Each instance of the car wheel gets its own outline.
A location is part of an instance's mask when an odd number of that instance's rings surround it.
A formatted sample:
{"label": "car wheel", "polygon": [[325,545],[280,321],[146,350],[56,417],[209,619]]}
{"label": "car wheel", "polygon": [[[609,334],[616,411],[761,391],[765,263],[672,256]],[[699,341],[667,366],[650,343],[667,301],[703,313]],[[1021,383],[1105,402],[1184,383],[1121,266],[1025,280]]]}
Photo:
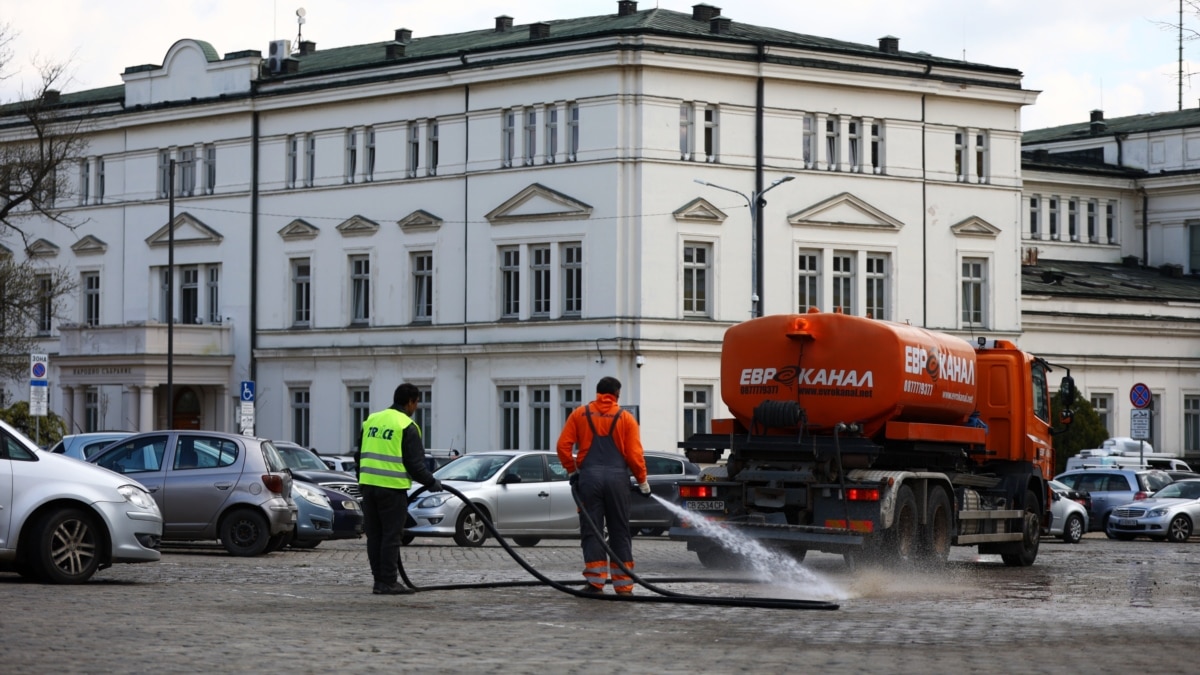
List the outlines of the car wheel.
{"label": "car wheel", "polygon": [[322,540],[297,540],[293,538],[293,540],[289,542],[288,546],[292,548],[309,550],[317,548]]}
{"label": "car wheel", "polygon": [[513,542],[522,547],[529,547],[536,546],[542,540],[538,537],[513,537]]}
{"label": "car wheel", "polygon": [[1066,543],[1076,544],[1079,543],[1083,535],[1084,526],[1082,517],[1078,513],[1074,513],[1069,516],[1064,524],[1063,533],[1060,538]]}
{"label": "car wheel", "polygon": [[220,539],[225,549],[232,555],[241,557],[256,556],[266,552],[272,540],[267,519],[260,513],[254,510],[243,508],[227,514],[220,524]]}
{"label": "car wheel", "polygon": [[642,528],[637,531],[638,535],[655,537],[662,536],[666,532],[666,528]]}
{"label": "car wheel", "polygon": [[35,578],[46,582],[60,584],[78,584],[87,581],[99,569],[102,538],[93,518],[88,512],[78,508],[64,508],[49,513],[41,518],[33,531],[34,554],[30,558],[30,568]]}
{"label": "car wheel", "polygon": [[293,531],[272,536],[269,540],[264,553],[269,553],[281,550],[289,546],[294,540],[295,536]]}
{"label": "car wheel", "polygon": [[1170,522],[1167,532],[1167,539],[1172,542],[1179,543],[1185,542],[1190,538],[1192,531],[1192,522],[1184,515],[1181,514],[1174,517]]}
{"label": "car wheel", "polygon": [[477,547],[482,545],[488,536],[482,519],[475,509],[465,507],[457,517],[454,539],[459,546],[468,547]]}

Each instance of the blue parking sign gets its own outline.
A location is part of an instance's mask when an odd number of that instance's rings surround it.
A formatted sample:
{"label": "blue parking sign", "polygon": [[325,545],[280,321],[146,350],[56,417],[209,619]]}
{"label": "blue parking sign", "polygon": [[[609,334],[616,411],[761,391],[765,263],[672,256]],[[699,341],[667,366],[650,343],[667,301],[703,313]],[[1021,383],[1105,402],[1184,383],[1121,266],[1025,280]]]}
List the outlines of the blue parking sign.
{"label": "blue parking sign", "polygon": [[242,381],[240,388],[240,400],[243,402],[255,402],[255,381]]}

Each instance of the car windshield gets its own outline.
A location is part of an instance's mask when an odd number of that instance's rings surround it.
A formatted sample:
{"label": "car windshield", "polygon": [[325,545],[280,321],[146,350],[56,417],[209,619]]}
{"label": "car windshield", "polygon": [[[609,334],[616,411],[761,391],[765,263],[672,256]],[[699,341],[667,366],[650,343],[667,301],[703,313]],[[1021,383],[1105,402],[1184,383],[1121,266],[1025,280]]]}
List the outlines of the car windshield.
{"label": "car windshield", "polygon": [[297,446],[277,445],[276,448],[282,457],[288,468],[295,470],[313,470],[324,471],[329,469],[322,460],[310,451],[302,447]]}
{"label": "car windshield", "polygon": [[434,476],[440,480],[455,480],[473,482],[481,482],[492,477],[506,464],[514,457],[510,455],[473,454],[460,457],[442,467],[434,472]]}
{"label": "car windshield", "polygon": [[1172,483],[1172,479],[1166,472],[1160,471],[1150,471],[1139,476],[1139,480],[1142,484],[1142,489],[1152,492],[1157,492]]}
{"label": "car windshield", "polygon": [[1169,484],[1154,494],[1155,499],[1170,498],[1193,499],[1200,499],[1200,481],[1183,481]]}
{"label": "car windshield", "polygon": [[1074,489],[1063,483],[1056,480],[1049,481],[1051,489],[1057,492],[1065,492]]}

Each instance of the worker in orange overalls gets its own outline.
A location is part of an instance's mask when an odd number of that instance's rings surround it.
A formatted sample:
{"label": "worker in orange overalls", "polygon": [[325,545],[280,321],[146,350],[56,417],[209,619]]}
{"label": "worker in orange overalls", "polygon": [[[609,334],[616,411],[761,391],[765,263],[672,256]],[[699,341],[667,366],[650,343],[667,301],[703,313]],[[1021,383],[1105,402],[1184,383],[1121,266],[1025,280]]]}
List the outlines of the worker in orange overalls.
{"label": "worker in orange overalls", "polygon": [[600,538],[607,527],[609,546],[629,570],[633,569],[632,540],[629,524],[630,494],[630,474],[634,477],[642,494],[649,497],[650,493],[638,421],[618,405],[621,383],[614,377],[604,377],[597,383],[595,400],[574,410],[567,420],[557,443],[557,453],[587,514],[595,525],[594,530],[580,514],[581,542],[585,563],[584,576],[588,583],[586,591],[601,594],[610,573],[613,587],[617,594],[628,595],[633,591],[633,580],[621,571],[616,561],[609,562]]}

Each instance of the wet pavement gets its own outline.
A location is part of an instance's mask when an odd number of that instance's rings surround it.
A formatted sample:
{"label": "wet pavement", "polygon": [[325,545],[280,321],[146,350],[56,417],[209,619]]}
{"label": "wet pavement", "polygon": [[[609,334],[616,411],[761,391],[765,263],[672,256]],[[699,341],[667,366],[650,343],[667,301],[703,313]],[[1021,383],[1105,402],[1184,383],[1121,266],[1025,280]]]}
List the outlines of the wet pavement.
{"label": "wet pavement", "polygon": [[[686,673],[884,672],[889,673],[1193,673],[1200,606],[1200,537],[1185,544],[1110,541],[1095,532],[1075,546],[1044,539],[1037,564],[1030,568],[1007,568],[994,556],[979,557],[973,548],[953,548],[949,565],[938,571],[847,571],[839,556],[811,553],[800,571],[756,585],[721,583],[729,574],[705,570],[681,543],[662,538],[635,537],[636,571],[644,577],[713,579],[667,584],[672,591],[711,596],[755,596],[831,600],[840,606],[835,612],[648,603],[606,602],[577,598],[544,586],[433,591],[407,596],[373,596],[363,540],[326,542],[314,550],[289,550],[255,558],[233,558],[215,545],[165,549],[161,563],[111,567],[83,586],[45,586],[0,573],[0,672],[13,673],[337,672]],[[456,547],[449,539],[420,539],[402,551],[405,568],[418,586],[532,580],[494,541],[475,549]],[[553,579],[577,582],[582,565],[577,541],[544,541],[534,547],[516,549],[537,569]]]}

